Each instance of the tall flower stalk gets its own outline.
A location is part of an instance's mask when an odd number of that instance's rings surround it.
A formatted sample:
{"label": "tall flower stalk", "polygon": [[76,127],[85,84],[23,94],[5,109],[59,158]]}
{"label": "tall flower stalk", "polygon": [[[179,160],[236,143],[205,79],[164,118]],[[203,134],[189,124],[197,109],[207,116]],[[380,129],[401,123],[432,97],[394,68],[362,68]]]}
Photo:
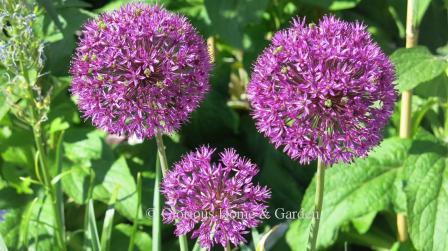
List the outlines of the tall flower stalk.
{"label": "tall flower stalk", "polygon": [[[71,72],[73,76],[72,92],[78,99],[78,105],[85,118],[90,118],[94,125],[110,133],[124,136],[150,139],[155,137],[158,148],[157,153],[162,175],[165,175],[169,167],[162,138],[163,135],[175,132],[188,118],[191,112],[198,107],[209,88],[208,80],[211,65],[206,42],[196,31],[185,17],[171,13],[160,7],[147,5],[142,3],[127,4],[118,10],[101,15],[98,19],[91,20],[84,26],[83,33],[72,62]],[[160,214],[155,214],[153,229],[153,250],[161,250]],[[182,251],[189,249],[185,238],[182,235],[179,239]],[[154,194],[154,202],[160,203],[160,194]],[[155,192],[158,191],[160,177],[156,177]],[[156,169],[156,174],[161,173]],[[158,203],[155,208],[160,208]]]}
{"label": "tall flower stalk", "polygon": [[303,18],[294,20],[291,28],[276,33],[271,44],[257,60],[248,88],[248,95],[258,130],[270,139],[276,148],[282,146],[284,151],[292,158],[302,163],[308,163],[313,160],[318,160],[318,168],[316,176],[315,210],[309,237],[308,250],[316,250],[319,225],[323,203],[324,179],[325,168],[340,161],[349,163],[356,157],[365,157],[371,149],[381,141],[383,128],[392,114],[397,94],[392,83],[395,77],[392,63],[373,40],[363,24],[346,22],[331,16],[325,16],[316,24],[305,25]]}
{"label": "tall flower stalk", "polygon": [[[158,157],[158,163],[159,163],[163,178],[165,178],[169,169],[168,161],[167,161],[164,143],[163,142],[163,136],[160,132],[156,134],[156,138]],[[179,240],[180,250],[183,251],[187,251],[188,249],[188,243],[187,239],[185,235],[179,235]],[[160,225],[161,213],[157,213],[157,220],[159,225]],[[161,182],[160,181],[160,171],[157,178],[157,182]],[[157,205],[159,210],[160,210],[160,205]],[[158,183],[155,185],[159,186],[159,184]],[[157,240],[155,241],[159,241],[161,240]]]}
{"label": "tall flower stalk", "polygon": [[[412,134],[412,122],[411,118],[412,106],[412,90],[407,90],[402,93],[401,106],[400,123],[400,127],[399,136],[402,138],[410,138]],[[416,46],[418,42],[418,29],[415,22],[415,0],[408,0],[407,3],[406,33],[406,48],[411,48]],[[397,227],[398,237],[399,241],[403,242],[408,239],[408,233],[406,220],[406,216],[400,212],[397,216]]]}
{"label": "tall flower stalk", "polygon": [[33,27],[39,13],[39,9],[29,6],[23,1],[10,0],[12,1],[1,1],[2,7],[0,11],[0,27],[2,31],[0,43],[0,53],[1,65],[6,71],[6,75],[9,81],[2,87],[2,91],[9,103],[12,112],[21,120],[30,125],[33,135],[36,151],[36,155],[37,161],[35,169],[37,178],[46,191],[49,196],[50,203],[52,207],[54,216],[54,227],[57,250],[66,250],[63,202],[59,196],[60,192],[60,186],[52,184],[52,176],[50,172],[50,162],[47,155],[46,141],[42,125],[46,121],[50,100],[50,92],[44,95],[41,86],[37,84],[37,80],[41,77],[40,73],[43,67],[43,43],[36,34]]}

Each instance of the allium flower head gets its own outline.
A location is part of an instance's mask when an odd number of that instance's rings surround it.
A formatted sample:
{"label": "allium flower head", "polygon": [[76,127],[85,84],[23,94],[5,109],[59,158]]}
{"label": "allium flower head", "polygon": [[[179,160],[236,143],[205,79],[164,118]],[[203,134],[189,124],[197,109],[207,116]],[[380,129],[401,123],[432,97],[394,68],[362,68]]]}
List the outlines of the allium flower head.
{"label": "allium flower head", "polygon": [[166,197],[167,205],[163,212],[164,222],[169,223],[176,222],[176,235],[182,235],[192,231],[192,238],[199,237],[199,242],[202,247],[210,249],[215,244],[220,244],[225,247],[228,242],[237,245],[244,240],[243,235],[247,233],[250,228],[257,226],[266,214],[267,207],[266,200],[271,196],[268,188],[253,184],[252,179],[258,172],[257,167],[248,160],[239,156],[233,149],[228,149],[219,154],[220,158],[220,163],[211,163],[212,154],[216,151],[207,147],[202,147],[183,157],[167,175],[162,183],[162,192]]}
{"label": "allium flower head", "polygon": [[340,161],[349,162],[355,157],[364,157],[372,147],[378,144],[382,137],[381,132],[392,113],[397,94],[392,83],[395,77],[393,65],[370,36],[364,24],[345,22],[331,16],[324,16],[318,24],[306,26],[304,20],[296,19],[290,28],[275,34],[272,43],[257,60],[248,89],[248,95],[258,130],[266,135],[276,147],[283,146],[286,153],[293,159],[297,159],[303,164],[320,157],[327,165]]}
{"label": "allium flower head", "polygon": [[78,105],[86,118],[91,118],[94,125],[114,134],[144,138],[150,138],[158,131],[162,133],[171,133],[180,127],[181,123],[188,119],[189,114],[197,107],[209,88],[208,77],[211,65],[206,43],[191,25],[185,17],[171,13],[157,6],[152,6],[141,3],[127,5],[116,11],[101,15],[98,19],[89,21],[85,26],[71,66],[71,72],[73,76],[72,93],[78,97]]}

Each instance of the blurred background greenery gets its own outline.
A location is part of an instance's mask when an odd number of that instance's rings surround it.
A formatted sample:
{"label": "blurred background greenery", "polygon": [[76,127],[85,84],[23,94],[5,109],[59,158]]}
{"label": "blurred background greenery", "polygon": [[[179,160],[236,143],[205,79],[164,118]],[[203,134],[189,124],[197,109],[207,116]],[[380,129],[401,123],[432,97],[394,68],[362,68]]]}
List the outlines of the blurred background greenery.
{"label": "blurred background greenery", "polygon": [[[306,17],[307,22],[316,22],[322,15],[331,14],[349,21],[359,20],[366,24],[374,39],[387,54],[397,53],[394,62],[403,65],[408,62],[420,63],[425,59],[446,61],[448,53],[448,0],[419,1],[423,6],[416,15],[420,23],[419,44],[427,48],[421,57],[402,56],[397,49],[404,47],[406,6],[406,0],[154,0],[169,10],[186,15],[208,42],[214,56],[214,69],[211,76],[212,89],[203,103],[179,132],[166,138],[168,159],[171,164],[179,160],[182,154],[205,143],[220,149],[233,147],[259,165],[261,171],[257,181],[272,188],[271,209],[300,210],[302,201],[315,172],[315,162],[308,166],[301,166],[273,147],[255,128],[246,98],[245,91],[254,61],[267,45],[275,32],[288,26],[293,17]],[[156,146],[154,140],[139,142],[112,136],[96,129],[89,122],[82,119],[68,90],[70,84],[69,65],[83,24],[88,19],[117,8],[130,1],[120,0],[37,0],[26,4],[40,6],[42,13],[33,29],[45,43],[43,67],[38,82],[45,92],[50,91],[51,103],[43,125],[49,156],[61,156],[61,178],[69,250],[83,250],[83,230],[87,199],[92,191],[98,228],[102,227],[104,216],[117,184],[120,185],[113,228],[111,250],[127,250],[138,201],[136,190],[136,173],[142,173],[143,181],[142,209],[152,208]],[[21,250],[28,246],[32,250],[53,250],[52,241],[53,229],[46,222],[51,216],[43,190],[33,182],[36,178],[34,169],[35,153],[32,132],[27,124],[16,117],[6,96],[1,95],[0,101],[0,208],[6,212],[0,225],[0,232],[10,250]],[[370,199],[363,200],[358,196],[332,194],[339,200],[327,210],[336,210],[340,217],[332,220],[330,228],[323,222],[321,247],[331,250],[375,250],[397,248],[396,237],[395,213],[404,209],[383,200],[384,193],[394,193],[386,187]],[[415,131],[424,138],[437,138],[443,149],[447,143],[446,101],[448,89],[447,64],[441,70],[415,85],[414,114],[417,119]],[[288,220],[272,218],[248,235],[248,243],[240,250],[252,250],[260,235],[276,225],[281,224],[268,240],[267,248],[271,250],[301,250],[300,243],[294,240],[294,233]],[[136,240],[136,250],[149,250],[151,246],[151,220],[141,214],[137,220],[139,224]],[[339,177],[327,192],[348,182],[352,182],[351,192],[368,193],[378,188],[363,188],[362,183],[355,183],[375,178],[350,176],[350,170],[340,174],[331,174]],[[163,250],[177,250],[177,240],[173,234],[173,226],[163,225]],[[385,131],[386,139],[398,135],[399,106],[397,102],[397,110]],[[424,68],[411,69],[413,74],[426,74]],[[372,163],[363,173],[371,173],[377,170]],[[2,73],[2,84],[4,88],[9,79]],[[346,209],[350,205],[360,210]],[[407,67],[398,74],[406,74]],[[51,172],[57,174],[54,166]]]}

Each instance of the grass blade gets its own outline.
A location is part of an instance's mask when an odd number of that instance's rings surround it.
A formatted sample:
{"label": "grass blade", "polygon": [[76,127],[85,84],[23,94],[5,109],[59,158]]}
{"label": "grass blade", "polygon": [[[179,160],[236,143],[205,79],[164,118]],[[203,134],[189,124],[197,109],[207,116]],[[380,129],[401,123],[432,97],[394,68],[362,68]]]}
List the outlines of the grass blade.
{"label": "grass blade", "polygon": [[85,223],[85,233],[84,246],[84,250],[95,251],[100,251],[100,243],[98,233],[95,216],[93,203],[93,199],[89,199],[86,210],[85,220],[84,225]]}
{"label": "grass blade", "polygon": [[152,226],[152,236],[153,240],[152,245],[152,251],[161,251],[161,210],[160,189],[161,171],[159,155],[157,155],[156,162],[156,175],[154,183],[153,207],[152,221],[153,219]]}
{"label": "grass blade", "polygon": [[279,226],[277,226],[279,225],[275,226],[261,237],[261,238],[256,245],[256,251],[265,251],[265,244],[270,235],[277,230]]}
{"label": "grass blade", "polygon": [[200,245],[198,239],[195,243],[195,245],[193,247],[192,251],[206,251],[206,249],[202,248]]}
{"label": "grass blade", "polygon": [[104,219],[102,232],[101,237],[101,250],[104,251],[109,251],[110,249],[111,235],[112,234],[113,222],[115,211],[115,205],[120,187],[121,186],[117,185],[114,190],[111,197],[108,207],[106,211]]}
{"label": "grass blade", "polygon": [[4,251],[8,251],[8,249],[5,243],[1,234],[0,235],[0,250]]}
{"label": "grass blade", "polygon": [[28,247],[29,237],[28,239],[29,229],[29,225],[31,221],[32,213],[39,199],[35,198],[29,205],[26,209],[24,213],[23,218],[20,224],[20,228],[19,235],[20,246],[24,247]]}
{"label": "grass blade", "polygon": [[[55,183],[50,183],[55,186],[57,210],[59,210],[59,213],[62,226],[61,227],[65,228],[65,223],[64,204],[64,200],[61,181],[60,183],[56,181]],[[56,147],[55,164],[57,172],[57,178],[59,175],[63,176],[62,171],[61,157],[62,153],[63,150],[62,145],[63,140],[65,131],[62,131],[59,136]],[[63,231],[65,234],[65,229]]]}
{"label": "grass blade", "polygon": [[133,251],[134,249],[135,242],[139,223],[139,219],[141,212],[142,191],[142,178],[141,173],[138,173],[137,178],[137,188],[138,202],[136,212],[134,219],[133,224],[131,235],[130,243],[129,244],[128,251]]}

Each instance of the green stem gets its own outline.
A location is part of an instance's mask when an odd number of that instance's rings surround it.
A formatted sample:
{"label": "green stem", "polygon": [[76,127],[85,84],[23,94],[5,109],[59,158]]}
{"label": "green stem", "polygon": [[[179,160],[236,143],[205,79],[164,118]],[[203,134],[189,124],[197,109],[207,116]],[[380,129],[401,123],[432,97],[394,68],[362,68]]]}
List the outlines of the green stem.
{"label": "green stem", "polygon": [[187,235],[181,235],[180,237],[179,235],[179,240],[180,250],[183,251],[188,251],[188,242],[186,236]]}
{"label": "green stem", "polygon": [[134,218],[133,226],[132,229],[130,242],[128,247],[128,251],[132,251],[134,250],[135,240],[137,234],[137,230],[139,225],[139,219],[141,212],[142,191],[142,178],[141,173],[138,173],[137,178],[137,190],[138,200],[137,209]]}
{"label": "green stem", "polygon": [[308,251],[316,251],[316,246],[318,234],[322,208],[323,200],[324,185],[325,169],[325,165],[322,159],[318,158],[317,172],[316,177],[316,184],[315,203],[315,207],[311,224],[310,231],[307,248]]}
{"label": "green stem", "polygon": [[444,111],[445,118],[444,127],[444,131],[445,141],[447,141],[448,139],[448,103],[444,103],[446,104],[442,105],[442,109],[444,109],[445,113]]}
{"label": "green stem", "polygon": [[164,178],[168,170],[168,164],[166,156],[165,147],[163,142],[163,138],[161,133],[157,133],[156,135],[156,139],[158,155],[160,161],[160,165],[162,172]]}
{"label": "green stem", "polygon": [[160,164],[159,155],[157,155],[156,160],[156,174],[154,184],[153,206],[152,219],[152,250],[155,251],[161,251],[161,212],[160,189],[161,171]]}
{"label": "green stem", "polygon": [[[400,121],[400,138],[411,138],[412,132],[411,133],[412,123],[411,117],[412,113],[412,90],[402,92],[401,108]],[[417,46],[418,36],[418,30],[415,24],[415,0],[408,0],[407,5],[406,30],[406,48],[411,48]],[[398,238],[400,242],[405,242],[408,238],[408,234],[406,216],[402,213],[397,213],[397,226]]]}
{"label": "green stem", "polygon": [[44,184],[48,191],[49,192],[55,220],[55,229],[56,233],[57,243],[61,251],[66,251],[65,240],[65,230],[63,222],[63,214],[61,211],[61,206],[57,204],[63,202],[57,198],[57,194],[55,189],[51,183],[51,176],[48,168],[49,168],[44,148],[44,144],[42,140],[40,128],[39,124],[35,124],[33,130],[34,138],[37,150],[39,154],[41,173],[43,177]]}
{"label": "green stem", "polygon": [[[160,165],[163,177],[165,177],[165,176],[168,171],[168,164],[166,156],[165,147],[163,142],[163,138],[161,133],[158,132],[156,135],[156,140],[158,152],[158,156],[160,161]],[[181,235],[180,237],[179,235],[179,240],[180,250],[183,251],[188,251],[188,243],[187,239],[185,235]],[[160,216],[155,216],[158,217]]]}
{"label": "green stem", "polygon": [[227,244],[225,248],[224,247],[224,251],[231,251],[232,250],[231,246],[229,242],[227,242]]}
{"label": "green stem", "polygon": [[34,105],[35,100],[34,95],[29,78],[28,71],[24,68],[23,64],[19,64],[24,78],[27,84],[28,88],[29,97],[32,103],[30,106],[31,110],[31,124],[33,132],[33,135],[37,151],[39,153],[40,173],[43,177],[44,185],[50,195],[51,203],[53,210],[55,221],[56,226],[55,226],[57,245],[61,251],[66,251],[65,240],[65,230],[63,216],[63,212],[60,210],[64,207],[61,204],[63,200],[58,200],[58,196],[54,187],[51,182],[51,176],[45,150],[44,141],[42,138],[41,123],[37,118],[39,114]]}

